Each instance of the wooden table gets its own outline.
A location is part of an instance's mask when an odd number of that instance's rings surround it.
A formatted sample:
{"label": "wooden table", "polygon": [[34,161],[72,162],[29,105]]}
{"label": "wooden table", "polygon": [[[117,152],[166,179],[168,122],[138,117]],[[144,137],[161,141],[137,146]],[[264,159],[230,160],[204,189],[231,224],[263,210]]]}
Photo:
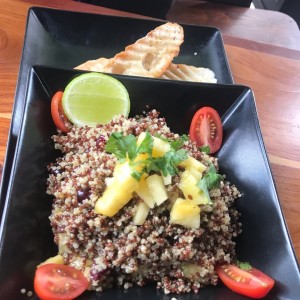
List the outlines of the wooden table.
{"label": "wooden table", "polygon": [[[281,13],[243,8],[236,8],[224,5],[211,4],[200,1],[175,0],[167,16],[169,20],[185,23],[216,26],[220,28],[223,34],[226,49],[233,76],[236,83],[246,85],[252,88],[255,95],[262,133],[278,193],[297,257],[300,258],[300,113],[300,35],[297,25],[292,19]],[[0,177],[2,172],[17,80],[24,37],[27,13],[29,6],[43,6],[78,11],[128,16],[135,15],[67,0],[1,0],[0,17]]]}

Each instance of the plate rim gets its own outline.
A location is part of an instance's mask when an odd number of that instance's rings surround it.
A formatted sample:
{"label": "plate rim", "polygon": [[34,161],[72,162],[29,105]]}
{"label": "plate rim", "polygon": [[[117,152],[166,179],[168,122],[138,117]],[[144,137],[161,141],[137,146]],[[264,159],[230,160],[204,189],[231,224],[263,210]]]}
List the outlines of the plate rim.
{"label": "plate rim", "polygon": [[[232,85],[232,89],[233,87],[238,86],[245,88],[243,93],[251,93],[253,100],[252,112],[252,116],[254,116],[254,123],[256,130],[255,130],[260,147],[260,151],[263,157],[263,160],[268,170],[268,175],[270,178],[272,185],[272,189],[274,190],[276,199],[275,198],[275,203],[280,214],[280,219],[282,223],[283,230],[289,244],[288,246],[288,250],[291,251],[293,261],[298,267],[298,273],[299,271],[299,266],[298,262],[296,258],[294,249],[286,222],[278,195],[273,177],[272,172],[264,144],[263,139],[262,133],[260,128],[258,114],[257,114],[255,98],[253,91],[249,87],[242,85]],[[15,177],[16,160],[20,151],[19,144],[22,141],[25,120],[23,117],[22,124],[20,130],[20,134],[18,137],[17,145],[12,172],[11,181]],[[50,69],[54,69],[61,70],[56,68],[44,66],[34,66],[30,68],[30,74],[28,74],[28,79],[35,71],[35,76],[37,76],[46,92],[47,91],[47,87],[41,78],[40,74],[37,71],[39,67]],[[5,201],[5,207],[6,207],[4,218],[2,218],[0,228],[0,245],[2,245],[3,233],[3,229],[6,223],[7,212],[10,205],[10,201]],[[72,70],[67,70],[65,71],[69,71],[75,74],[78,73],[82,73],[82,71]],[[10,185],[9,194],[6,196],[9,197],[11,192],[12,183],[10,180]],[[25,98],[27,102],[28,94],[28,86],[27,86]],[[212,86],[212,84],[204,83],[203,86]],[[147,80],[146,78],[140,78],[143,80]],[[155,81],[160,79],[150,79]],[[27,85],[29,85],[30,81],[29,79]],[[124,77],[124,75],[120,75],[118,76]],[[185,84],[191,84],[189,83],[182,83]],[[223,85],[227,87],[229,85]],[[132,78],[131,76],[126,76]]]}

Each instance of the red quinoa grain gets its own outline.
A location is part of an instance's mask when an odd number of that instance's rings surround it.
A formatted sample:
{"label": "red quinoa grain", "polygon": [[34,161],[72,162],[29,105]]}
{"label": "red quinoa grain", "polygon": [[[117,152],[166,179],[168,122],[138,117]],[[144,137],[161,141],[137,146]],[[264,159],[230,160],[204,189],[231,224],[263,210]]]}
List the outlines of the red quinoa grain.
{"label": "red quinoa grain", "polygon": [[[93,128],[73,126],[70,132],[65,135],[60,133],[54,136],[55,148],[63,151],[63,156],[49,166],[48,193],[54,196],[53,207],[50,220],[54,235],[54,240],[65,263],[83,271],[85,275],[90,281],[90,289],[98,291],[117,286],[127,289],[135,285],[143,286],[150,282],[156,282],[156,286],[167,294],[198,293],[201,288],[209,284],[216,285],[218,278],[214,268],[217,263],[230,262],[235,258],[235,244],[234,239],[241,231],[238,219],[239,215],[233,206],[234,200],[241,196],[237,188],[226,181],[222,181],[218,189],[214,189],[210,193],[213,204],[201,206],[201,228],[191,229],[169,224],[169,211],[173,200],[181,194],[178,188],[179,176],[173,177],[173,182],[168,188],[169,199],[160,206],[152,209],[143,225],[137,226],[133,224],[132,220],[136,202],[139,200],[137,195],[112,218],[94,213],[95,203],[105,190],[108,178],[112,177],[116,159],[113,155],[105,152],[105,145],[111,133],[115,131],[137,135],[146,130],[153,134],[175,140],[179,138],[178,134],[172,133],[163,118],[159,118],[158,111],[152,110],[145,116],[127,119],[122,117],[116,118],[106,125],[99,125]],[[188,141],[183,145],[190,155],[207,165],[212,162],[218,171],[218,160],[198,151],[194,143]],[[190,276],[184,275],[184,267],[188,264],[197,265],[197,272]]]}

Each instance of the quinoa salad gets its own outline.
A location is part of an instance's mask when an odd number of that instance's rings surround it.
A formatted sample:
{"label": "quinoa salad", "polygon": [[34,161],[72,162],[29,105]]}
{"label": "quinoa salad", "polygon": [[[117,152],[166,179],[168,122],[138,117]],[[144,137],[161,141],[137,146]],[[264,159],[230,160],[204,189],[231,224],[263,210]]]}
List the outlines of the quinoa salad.
{"label": "quinoa salad", "polygon": [[[47,193],[54,197],[50,220],[55,242],[58,247],[58,254],[62,256],[64,263],[82,271],[89,282],[89,289],[99,291],[115,287],[127,289],[135,285],[142,286],[153,283],[166,294],[198,293],[202,287],[218,284],[218,276],[214,268],[219,264],[230,263],[236,259],[234,238],[241,233],[241,225],[238,220],[239,214],[234,207],[234,201],[241,196],[239,190],[222,176],[218,186],[208,191],[211,202],[198,205],[200,226],[188,227],[171,221],[171,211],[176,199],[184,197],[180,185],[181,175],[184,171],[184,167],[178,165],[178,171],[165,186],[167,197],[166,201],[149,209],[145,219],[139,226],[133,221],[139,203],[144,202],[138,193],[133,192],[131,200],[112,216],[107,216],[95,211],[96,204],[109,186],[118,162],[115,155],[106,151],[106,145],[113,132],[122,132],[125,136],[130,134],[138,137],[144,132],[172,141],[180,140],[180,135],[173,133],[155,109],[143,115],[133,118],[115,117],[109,124],[92,127],[83,127],[73,126],[68,134],[59,133],[53,136],[55,147],[64,154],[48,166],[49,173]],[[204,175],[212,165],[219,172],[218,159],[200,151],[194,142],[186,138],[182,147],[190,157],[205,165]]]}

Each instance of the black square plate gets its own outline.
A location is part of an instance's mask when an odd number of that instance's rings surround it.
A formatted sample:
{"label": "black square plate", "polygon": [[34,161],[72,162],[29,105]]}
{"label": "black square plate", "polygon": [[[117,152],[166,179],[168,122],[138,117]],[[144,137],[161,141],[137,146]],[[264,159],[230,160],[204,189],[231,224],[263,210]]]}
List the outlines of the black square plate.
{"label": "black square plate", "polygon": [[[32,65],[45,65],[51,67],[71,69],[87,60],[103,57],[112,57],[117,53],[123,50],[125,46],[134,42],[162,23],[158,21],[109,16],[94,14],[82,13],[35,7],[29,10],[25,38],[12,119],[7,148],[7,152],[1,186],[0,205],[0,218],[6,191],[9,179],[9,172],[14,155],[16,140],[18,136],[23,117],[24,97],[28,71]],[[220,31],[214,28],[199,26],[184,25],[185,38],[181,48],[180,55],[174,61],[180,63],[190,64],[196,66],[208,67],[214,71],[220,84],[232,84],[233,80],[229,67]]]}
{"label": "black square plate", "polygon": [[[260,130],[253,94],[249,88],[243,86],[229,85],[200,84],[121,76],[115,76],[125,85],[129,92],[131,100],[131,116],[141,113],[147,105],[160,111],[173,131],[181,133],[187,133],[192,116],[197,109],[203,106],[213,106],[222,117],[224,128],[224,143],[217,155],[219,159],[222,173],[226,173],[230,181],[235,184],[244,195],[235,204],[240,212],[243,232],[237,241],[237,254],[239,259],[250,263],[273,277],[277,284],[266,299],[280,300],[287,299],[298,299],[300,292],[300,282],[299,271],[275,189]],[[36,265],[47,258],[57,253],[48,219],[51,209],[51,199],[46,193],[47,164],[60,154],[55,150],[51,137],[56,131],[51,118],[50,109],[50,100],[55,91],[64,88],[70,80],[83,72],[71,70],[61,70],[38,66],[31,69],[25,102],[24,117],[18,141],[1,225],[0,268],[0,294],[3,299],[29,299],[19,293],[21,289],[32,290],[33,275]],[[181,300],[202,300],[206,299],[217,300],[241,300],[247,298],[233,293],[223,286],[204,288],[199,295],[190,294],[184,295],[164,295],[152,286],[141,288],[134,287],[125,292],[121,289],[112,289],[99,294],[88,292],[81,296],[80,299],[141,299],[145,300],[177,298]]]}
{"label": "black square plate", "polygon": [[[29,68],[34,65],[42,65],[59,68],[70,69],[88,60],[103,57],[109,58],[121,51],[128,45],[133,43],[164,22],[158,21],[128,18],[66,11],[35,7],[29,10],[25,39],[20,72],[19,85],[23,90],[26,83]],[[223,44],[221,33],[218,29],[209,27],[200,26],[184,25],[184,42],[181,47],[180,54],[174,61],[180,63],[190,64],[196,66],[208,67],[215,72],[218,83],[225,84],[231,84],[233,81]],[[21,102],[19,98],[16,102]]]}

